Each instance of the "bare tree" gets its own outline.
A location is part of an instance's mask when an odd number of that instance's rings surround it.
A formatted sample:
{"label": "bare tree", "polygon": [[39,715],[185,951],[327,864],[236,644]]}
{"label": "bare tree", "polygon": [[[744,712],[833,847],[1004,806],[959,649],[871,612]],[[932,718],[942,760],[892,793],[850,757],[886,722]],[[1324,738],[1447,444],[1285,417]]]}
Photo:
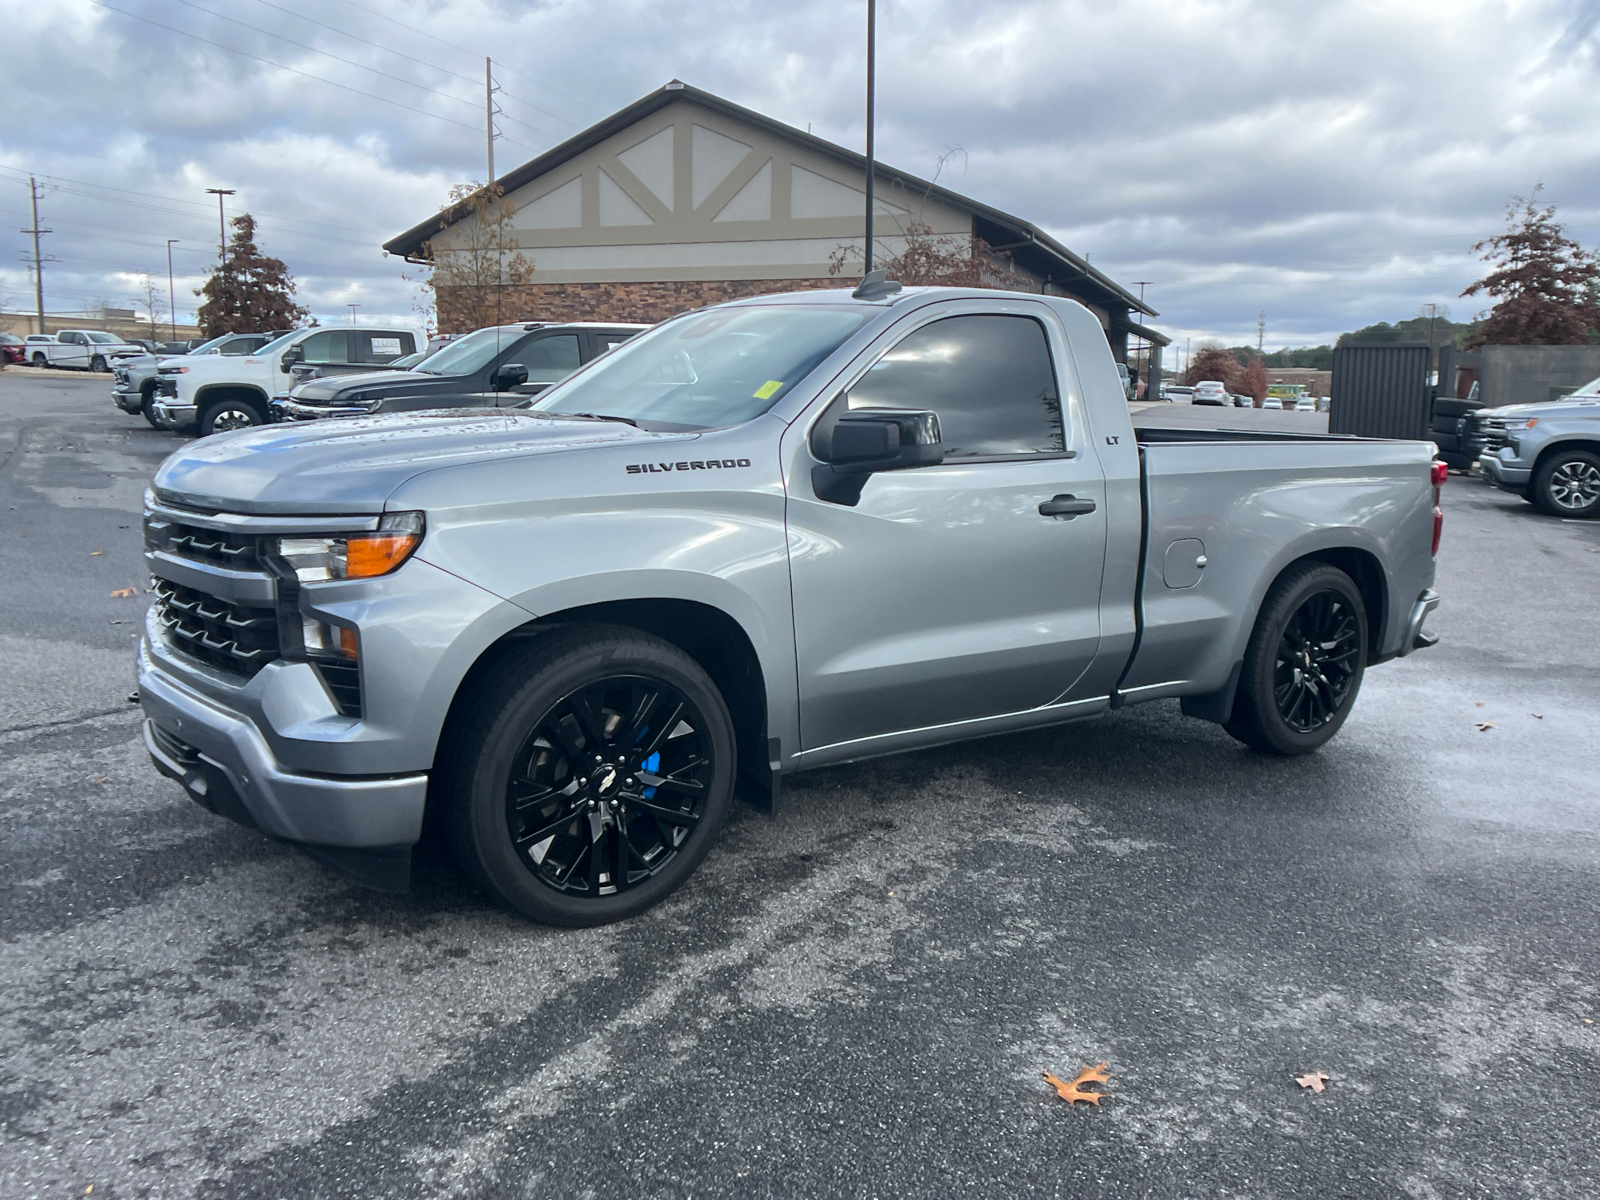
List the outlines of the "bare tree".
{"label": "bare tree", "polygon": [[145,318],[149,322],[151,341],[159,340],[157,326],[160,318],[166,314],[167,303],[159,294],[159,290],[151,275],[146,272],[139,275],[139,294],[134,301],[134,307],[142,312]]}
{"label": "bare tree", "polygon": [[504,289],[532,282],[535,263],[522,253],[512,222],[517,210],[500,185],[458,184],[452,188],[448,202],[441,208],[440,231],[450,231],[451,237],[424,242],[423,255],[432,262],[431,277],[417,281],[424,292],[431,291],[440,331],[465,332],[504,320]]}
{"label": "bare tree", "polygon": [[[1009,258],[996,253],[981,236],[955,234],[937,235],[925,224],[912,223],[905,226],[902,236],[905,244],[900,253],[890,256],[877,256],[873,266],[884,269],[890,277],[908,286],[938,286],[1020,290],[1034,290],[1031,281],[1015,269]],[[845,275],[848,262],[862,259],[864,251],[860,243],[840,243],[829,256],[829,276]]]}

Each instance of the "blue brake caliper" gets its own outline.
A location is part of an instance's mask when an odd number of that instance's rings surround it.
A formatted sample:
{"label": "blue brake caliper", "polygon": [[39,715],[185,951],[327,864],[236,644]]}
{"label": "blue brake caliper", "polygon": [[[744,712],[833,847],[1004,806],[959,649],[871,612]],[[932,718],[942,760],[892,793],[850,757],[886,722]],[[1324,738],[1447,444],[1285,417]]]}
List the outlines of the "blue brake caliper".
{"label": "blue brake caliper", "polygon": [[[659,772],[660,755],[658,751],[642,762],[641,770],[654,774]],[[641,795],[647,800],[653,799],[657,789],[653,786],[648,786],[642,789]]]}

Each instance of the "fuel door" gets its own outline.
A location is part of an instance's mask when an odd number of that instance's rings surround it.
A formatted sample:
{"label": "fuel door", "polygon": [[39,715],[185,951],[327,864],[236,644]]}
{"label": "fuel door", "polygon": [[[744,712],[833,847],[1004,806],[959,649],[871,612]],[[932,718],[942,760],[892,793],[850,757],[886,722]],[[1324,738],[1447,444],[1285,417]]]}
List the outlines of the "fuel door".
{"label": "fuel door", "polygon": [[1194,587],[1200,580],[1207,562],[1204,544],[1200,539],[1181,539],[1171,543],[1166,552],[1163,572],[1164,582],[1169,589],[1180,590]]}

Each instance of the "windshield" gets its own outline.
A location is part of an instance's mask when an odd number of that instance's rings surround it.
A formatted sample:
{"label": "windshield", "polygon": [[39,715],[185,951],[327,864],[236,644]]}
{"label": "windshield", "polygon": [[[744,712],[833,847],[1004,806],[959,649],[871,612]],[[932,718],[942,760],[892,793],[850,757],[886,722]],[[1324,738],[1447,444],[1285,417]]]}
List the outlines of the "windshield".
{"label": "windshield", "polygon": [[189,355],[210,354],[219,353],[219,346],[235,335],[225,334],[210,340],[190,351]]}
{"label": "windshield", "polygon": [[487,366],[501,350],[523,336],[526,331],[521,326],[482,328],[444,346],[418,364],[413,370],[439,375],[460,375],[473,373]]}
{"label": "windshield", "polygon": [[626,342],[569,381],[554,388],[531,406],[533,410],[621,417],[655,427],[712,428],[737,425],[764,413],[869,318],[861,309],[815,305],[762,305],[716,309],[667,322]]}
{"label": "windshield", "polygon": [[305,331],[301,330],[294,330],[266,344],[256,351],[252,357],[262,357],[274,354],[285,348],[290,341]]}
{"label": "windshield", "polygon": [[96,344],[124,344],[120,337],[104,332],[90,331],[85,334],[89,341]]}
{"label": "windshield", "polygon": [[1570,394],[1573,397],[1584,397],[1600,395],[1600,378],[1596,378],[1583,385]]}

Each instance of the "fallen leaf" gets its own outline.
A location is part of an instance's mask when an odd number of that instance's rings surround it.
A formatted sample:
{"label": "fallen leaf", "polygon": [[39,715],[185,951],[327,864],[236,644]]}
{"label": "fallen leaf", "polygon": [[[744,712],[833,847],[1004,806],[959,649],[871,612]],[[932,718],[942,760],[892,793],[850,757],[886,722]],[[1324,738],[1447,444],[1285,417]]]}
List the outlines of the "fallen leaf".
{"label": "fallen leaf", "polygon": [[1529,714],[1535,719],[1543,720],[1543,715],[1536,713]]}
{"label": "fallen leaf", "polygon": [[1475,702],[1475,707],[1483,707],[1485,702]]}
{"label": "fallen leaf", "polygon": [[1295,1081],[1303,1088],[1308,1088],[1317,1094],[1325,1091],[1325,1085],[1329,1078],[1328,1074],[1321,1072],[1313,1072],[1295,1077]]}
{"label": "fallen leaf", "polygon": [[1584,1018],[1584,1023],[1591,1025],[1595,1024],[1594,1020],[1589,1018]]}
{"label": "fallen leaf", "polygon": [[109,776],[101,775],[93,778],[92,782],[95,784],[104,784],[109,782]]}
{"label": "fallen leaf", "polygon": [[92,556],[98,556],[104,553],[102,550],[91,551],[90,554]]}
{"label": "fallen leaf", "polygon": [[1107,1084],[1109,1080],[1109,1068],[1107,1062],[1103,1061],[1093,1068],[1085,1067],[1069,1084],[1046,1071],[1042,1076],[1057,1092],[1059,1096],[1070,1104],[1079,1101],[1085,1101],[1098,1106],[1101,1100],[1110,1094],[1107,1092],[1095,1092],[1083,1090],[1083,1085],[1088,1083]]}
{"label": "fallen leaf", "polygon": [[116,598],[131,598],[138,594],[138,587],[127,587],[125,588],[113,589],[110,593],[111,597]]}
{"label": "fallen leaf", "polygon": [[1479,732],[1485,732],[1491,729],[1498,728],[1497,724],[1492,721],[1484,721],[1475,723],[1476,727]]}

